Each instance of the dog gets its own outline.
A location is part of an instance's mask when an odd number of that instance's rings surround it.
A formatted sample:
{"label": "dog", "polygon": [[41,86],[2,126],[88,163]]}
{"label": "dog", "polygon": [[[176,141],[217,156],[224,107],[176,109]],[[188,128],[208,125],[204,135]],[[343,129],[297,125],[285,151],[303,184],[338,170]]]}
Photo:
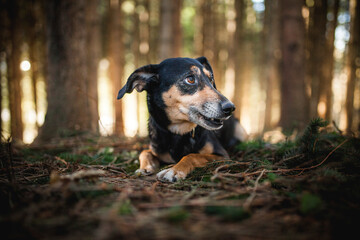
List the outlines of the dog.
{"label": "dog", "polygon": [[197,167],[204,167],[208,162],[222,158],[229,158],[227,149],[246,139],[247,135],[244,129],[232,115],[235,108],[234,104],[219,92],[216,88],[212,67],[204,56],[195,59],[189,58],[173,58],[167,59],[158,64],[151,64],[139,68],[130,75],[125,86],[120,90],[116,99],[120,99],[127,93],[131,93],[135,89],[139,92],[146,90],[147,94],[147,107],[150,115],[148,125],[150,142],[149,149],[142,151],[139,156],[140,168],[134,173],[138,175],[151,175],[159,169],[160,163],[176,164],[170,168],[160,171],[157,175],[157,179],[161,181],[174,182],[184,178]]}

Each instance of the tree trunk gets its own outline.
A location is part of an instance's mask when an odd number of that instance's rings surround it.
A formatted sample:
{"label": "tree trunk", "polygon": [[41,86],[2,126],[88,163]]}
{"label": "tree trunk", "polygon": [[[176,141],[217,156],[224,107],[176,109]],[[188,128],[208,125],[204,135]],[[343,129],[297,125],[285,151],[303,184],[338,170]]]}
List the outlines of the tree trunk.
{"label": "tree trunk", "polygon": [[159,33],[160,29],[160,23],[158,22],[159,18],[160,0],[153,0],[148,2],[149,6],[149,63],[154,63],[158,61],[160,57],[159,58],[159,53],[158,49],[160,48],[159,41],[160,43],[160,37],[158,33]]}
{"label": "tree trunk", "polygon": [[110,70],[109,68],[110,76],[113,84],[114,108],[115,112],[115,116],[114,135],[124,135],[124,127],[122,111],[122,103],[116,100],[117,93],[122,86],[124,59],[124,57],[123,32],[121,9],[122,0],[116,1],[110,1],[109,38],[109,50],[108,55],[110,63]]}
{"label": "tree trunk", "polygon": [[304,20],[302,16],[302,7],[303,1],[299,0],[281,0],[281,34],[281,48],[282,56],[280,68],[281,86],[281,115],[280,124],[286,132],[295,128],[303,128],[308,120],[308,102],[305,90],[305,56],[304,45],[305,31]]}
{"label": "tree trunk", "polygon": [[22,37],[21,30],[20,7],[18,1],[9,1],[9,11],[8,11],[10,22],[10,38],[11,44],[10,53],[7,54],[8,77],[9,99],[10,110],[11,120],[11,135],[13,139],[23,140],[23,128],[21,106],[21,102],[22,98],[20,82],[21,82],[22,74],[20,69],[21,55]]}
{"label": "tree trunk", "polygon": [[237,118],[241,119],[242,101],[243,92],[244,86],[244,81],[243,77],[245,69],[245,60],[243,54],[245,50],[244,25],[246,17],[245,11],[246,7],[245,0],[235,0],[236,21],[235,40],[235,80],[235,92],[233,101],[236,107],[235,113],[234,113]]}
{"label": "tree trunk", "polygon": [[159,51],[160,51],[159,57],[161,61],[162,60],[172,57],[180,57],[181,47],[181,40],[182,38],[180,20],[180,15],[182,0],[161,0],[160,33]]}
{"label": "tree trunk", "polygon": [[203,18],[202,33],[202,44],[203,46],[201,55],[206,57],[210,63],[212,67],[214,74],[215,82],[219,81],[219,87],[220,85],[221,77],[219,69],[219,60],[218,56],[219,50],[217,27],[217,16],[216,5],[213,0],[206,0],[202,3],[201,10],[201,14]]}
{"label": "tree trunk", "polygon": [[99,47],[98,40],[98,17],[96,9],[98,2],[97,0],[86,1],[82,0],[73,1],[69,0],[52,0],[46,2],[47,6],[47,18],[48,56],[48,93],[47,98],[48,104],[48,108],[44,124],[40,130],[37,141],[46,141],[52,138],[66,136],[88,132],[98,134],[97,83],[97,73],[98,51]]}
{"label": "tree trunk", "polygon": [[[0,40],[0,64],[4,61],[6,61],[5,56],[6,58],[6,49],[8,41],[8,20],[6,2],[2,1],[0,1],[0,33],[1,31]],[[0,114],[2,113],[3,107],[2,102],[3,94],[2,96],[3,88],[3,79],[4,79],[8,77],[4,74],[6,73],[0,69]],[[3,121],[1,117],[0,120],[0,132],[1,142],[3,139],[3,125],[2,127]]]}
{"label": "tree trunk", "polygon": [[321,97],[325,102],[325,119],[331,122],[332,118],[333,97],[332,86],[333,77],[334,69],[334,48],[335,32],[337,25],[337,21],[340,4],[340,0],[335,0],[332,7],[333,19],[329,22],[328,33],[327,32],[328,37],[326,43],[326,51],[325,63],[322,68],[324,79],[323,91],[322,92]]}
{"label": "tree trunk", "polygon": [[[45,47],[44,48],[45,38],[45,30],[44,23],[45,25],[44,8],[44,2],[34,0],[25,5],[29,8],[27,21],[26,26],[26,34],[27,40],[29,47],[29,59],[31,63],[32,85],[34,104],[36,116],[38,112],[38,100],[37,87],[38,79],[45,76],[44,71],[44,64],[45,60],[43,56]],[[36,122],[36,127],[39,127],[37,120]]]}
{"label": "tree trunk", "polygon": [[98,134],[99,132],[99,124],[98,101],[98,65],[100,57],[100,17],[98,13],[98,7],[101,0],[87,0],[85,5],[86,15],[86,20],[85,24],[86,28],[86,40],[85,45],[87,45],[87,49],[85,58],[87,59],[86,66],[87,75],[85,79],[86,91],[82,91],[85,95],[87,103],[86,113],[89,118],[87,125],[88,131]]}
{"label": "tree trunk", "polygon": [[264,41],[263,39],[264,47],[264,77],[266,81],[266,105],[265,112],[264,129],[268,130],[274,127],[275,123],[273,121],[274,116],[273,112],[274,105],[276,105],[276,92],[279,88],[279,56],[280,52],[279,29],[279,2],[277,1],[266,0],[265,3],[264,31]]}
{"label": "tree trunk", "polygon": [[359,1],[351,1],[351,4],[355,4],[355,6],[353,5],[354,12],[351,18],[352,20],[351,22],[350,37],[348,55],[348,79],[347,83],[346,104],[345,102],[347,121],[347,130],[349,133],[352,129],[354,122],[353,123],[354,111],[354,92],[356,84],[356,81],[359,81],[359,77],[356,72],[360,67],[360,60],[359,62],[360,56],[360,5]]}
{"label": "tree trunk", "polygon": [[323,70],[325,61],[326,47],[326,35],[327,13],[327,0],[315,0],[314,8],[310,9],[310,14],[308,50],[310,57],[308,63],[308,76],[310,80],[311,86],[310,111],[310,117],[314,117],[318,116],[318,106],[322,89],[325,83],[324,82]]}

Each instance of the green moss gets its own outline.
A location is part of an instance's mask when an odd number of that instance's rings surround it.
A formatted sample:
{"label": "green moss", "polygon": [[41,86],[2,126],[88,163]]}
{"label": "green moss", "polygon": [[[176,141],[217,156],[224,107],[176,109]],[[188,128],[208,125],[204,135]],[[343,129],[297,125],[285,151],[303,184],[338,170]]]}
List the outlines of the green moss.
{"label": "green moss", "polygon": [[208,215],[213,215],[217,216],[221,218],[225,221],[241,221],[245,219],[250,217],[250,214],[241,207],[237,206],[206,206],[205,209],[205,213]]}
{"label": "green moss", "polygon": [[123,201],[119,204],[118,209],[117,211],[119,215],[130,215],[134,213],[134,207],[132,205],[130,200],[128,199],[127,199]]}
{"label": "green moss", "polygon": [[301,196],[300,203],[300,209],[301,213],[306,214],[314,213],[319,211],[321,210],[323,206],[323,202],[319,196],[309,193],[305,193]]}
{"label": "green moss", "polygon": [[182,207],[176,206],[168,209],[164,215],[164,218],[168,221],[172,223],[179,223],[185,221],[190,215],[190,213],[185,209]]}

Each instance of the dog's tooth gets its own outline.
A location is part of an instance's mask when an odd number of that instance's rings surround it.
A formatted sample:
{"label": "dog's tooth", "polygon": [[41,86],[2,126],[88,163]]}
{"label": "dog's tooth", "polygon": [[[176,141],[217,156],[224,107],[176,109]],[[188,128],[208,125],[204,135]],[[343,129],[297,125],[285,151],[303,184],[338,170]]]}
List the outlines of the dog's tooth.
{"label": "dog's tooth", "polygon": [[214,118],[211,118],[211,121],[214,121]]}

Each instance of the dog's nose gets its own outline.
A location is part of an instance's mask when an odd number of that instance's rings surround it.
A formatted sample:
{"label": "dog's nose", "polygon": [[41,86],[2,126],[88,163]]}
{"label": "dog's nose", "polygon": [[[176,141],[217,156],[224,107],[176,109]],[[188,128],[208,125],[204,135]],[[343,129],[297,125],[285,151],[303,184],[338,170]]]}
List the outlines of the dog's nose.
{"label": "dog's nose", "polygon": [[225,101],[227,102],[224,102],[221,104],[222,110],[226,116],[232,115],[231,114],[235,109],[235,105],[231,102],[229,101]]}

